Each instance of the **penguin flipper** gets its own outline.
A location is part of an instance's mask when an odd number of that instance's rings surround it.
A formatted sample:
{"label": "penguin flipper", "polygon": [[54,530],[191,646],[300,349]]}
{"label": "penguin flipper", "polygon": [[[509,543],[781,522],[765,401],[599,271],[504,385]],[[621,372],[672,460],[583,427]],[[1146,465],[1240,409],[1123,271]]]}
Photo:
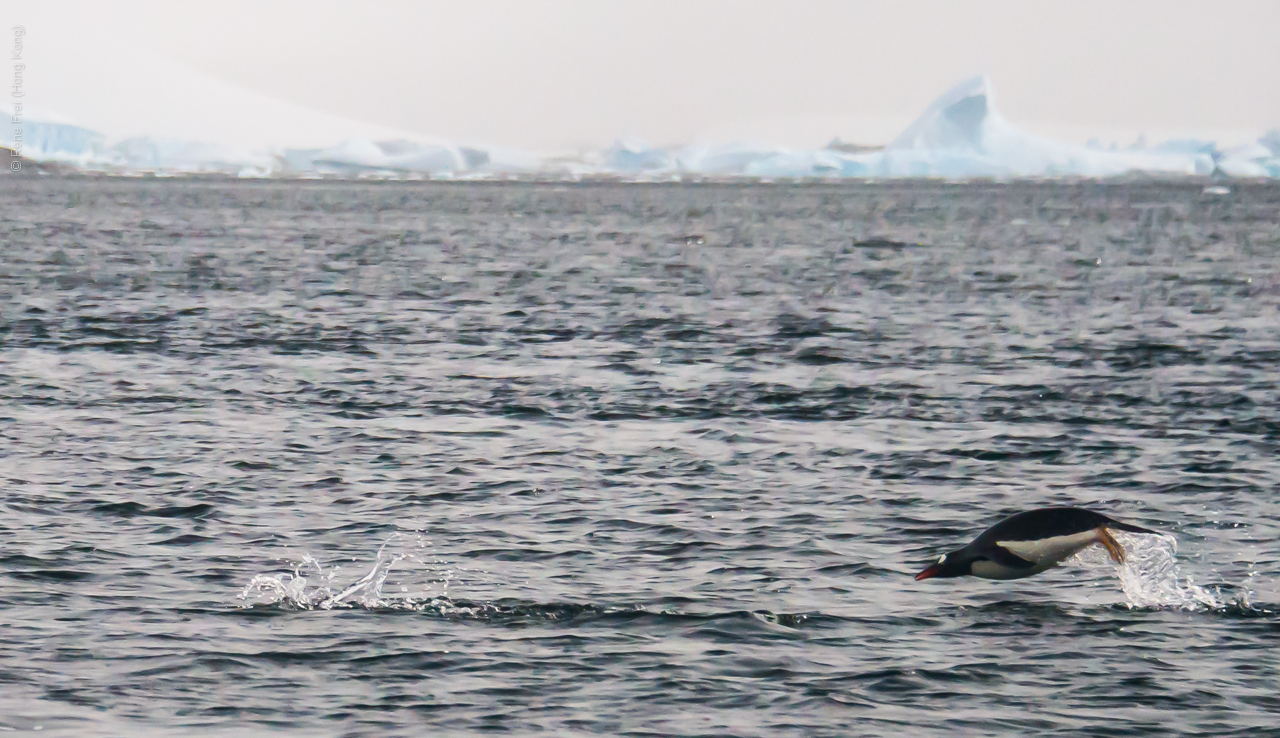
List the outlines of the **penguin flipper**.
{"label": "penguin flipper", "polygon": [[998,565],[1011,569],[1027,569],[1034,568],[1036,564],[1013,553],[999,544],[990,547],[983,551],[983,555]]}

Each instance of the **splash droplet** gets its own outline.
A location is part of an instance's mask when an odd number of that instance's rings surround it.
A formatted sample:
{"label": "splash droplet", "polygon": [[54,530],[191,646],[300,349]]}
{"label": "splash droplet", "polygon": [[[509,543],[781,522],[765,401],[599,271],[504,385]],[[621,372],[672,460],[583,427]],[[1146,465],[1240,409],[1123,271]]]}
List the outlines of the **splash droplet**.
{"label": "splash droplet", "polygon": [[[419,609],[426,604],[445,596],[455,573],[450,569],[443,569],[424,560],[420,555],[430,544],[422,538],[396,533],[387,538],[379,548],[371,569],[353,583],[334,593],[334,581],[338,567],[326,570],[318,560],[308,554],[292,564],[291,572],[255,575],[238,595],[243,607],[270,605],[301,609],[327,609],[353,607],[376,609]],[[405,560],[417,564],[420,579],[427,579],[415,592],[405,585],[400,586],[400,595],[387,595],[381,590],[392,572]],[[304,572],[312,573],[317,584],[311,584]]]}

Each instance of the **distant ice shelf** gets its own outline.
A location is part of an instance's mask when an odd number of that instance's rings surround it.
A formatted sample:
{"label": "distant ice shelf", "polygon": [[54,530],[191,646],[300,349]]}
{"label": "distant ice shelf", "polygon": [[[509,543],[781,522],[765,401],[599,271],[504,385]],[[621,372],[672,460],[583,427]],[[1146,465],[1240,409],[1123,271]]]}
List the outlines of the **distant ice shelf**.
{"label": "distant ice shelf", "polygon": [[742,177],[760,179],[823,178],[1102,178],[1126,175],[1170,177],[1214,175],[1241,178],[1280,178],[1280,130],[1274,130],[1250,144],[1222,149],[1209,140],[1179,139],[1137,149],[1111,150],[1057,141],[1019,130],[996,110],[990,79],[981,75],[957,85],[938,98],[894,140],[882,148],[848,146],[837,141],[823,149],[794,149],[753,142],[731,142],[659,149],[636,139],[621,139],[605,150],[578,154],[536,152],[493,146],[474,146],[404,139],[383,141],[349,138],[326,148],[287,148],[266,152],[243,151],[214,143],[139,136],[110,143],[96,131],[60,121],[26,120],[19,139],[11,128],[0,134],[0,146],[19,149],[28,159],[66,164],[82,170],[115,173],[220,173],[243,176],[318,177],[405,177],[608,176],[633,179]]}

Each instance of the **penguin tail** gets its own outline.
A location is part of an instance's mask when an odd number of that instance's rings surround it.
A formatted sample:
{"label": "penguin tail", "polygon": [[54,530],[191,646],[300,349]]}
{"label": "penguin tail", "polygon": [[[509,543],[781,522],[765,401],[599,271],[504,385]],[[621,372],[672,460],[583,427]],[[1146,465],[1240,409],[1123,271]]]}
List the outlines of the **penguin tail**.
{"label": "penguin tail", "polygon": [[1159,532],[1138,526],[1118,521],[1109,519],[1105,527],[1111,529],[1129,533],[1156,535],[1163,535]]}

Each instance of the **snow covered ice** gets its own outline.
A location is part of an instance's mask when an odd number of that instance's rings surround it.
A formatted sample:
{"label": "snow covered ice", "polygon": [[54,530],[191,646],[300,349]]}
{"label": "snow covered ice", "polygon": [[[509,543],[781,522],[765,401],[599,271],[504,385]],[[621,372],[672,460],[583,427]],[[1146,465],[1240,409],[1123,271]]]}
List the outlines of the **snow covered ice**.
{"label": "snow covered ice", "polygon": [[[819,149],[795,149],[754,142],[705,143],[675,148],[655,148],[637,139],[621,139],[602,151],[583,153],[549,153],[494,146],[471,146],[428,140],[348,138],[324,148],[289,148],[250,152],[205,142],[146,136],[131,137],[111,144],[93,130],[56,119],[24,121],[23,154],[38,161],[55,161],[84,169],[113,172],[214,172],[258,176],[572,176],[753,178],[758,179],[813,178],[1102,178],[1135,174],[1163,177],[1219,175],[1248,178],[1280,177],[1280,129],[1253,142],[1220,150],[1215,142],[1181,138],[1149,147],[1111,150],[1048,139],[1016,128],[997,110],[989,78],[981,76],[964,81],[939,97],[909,126],[882,149],[850,150],[836,146]],[[0,144],[13,148],[13,133],[9,131]]]}

